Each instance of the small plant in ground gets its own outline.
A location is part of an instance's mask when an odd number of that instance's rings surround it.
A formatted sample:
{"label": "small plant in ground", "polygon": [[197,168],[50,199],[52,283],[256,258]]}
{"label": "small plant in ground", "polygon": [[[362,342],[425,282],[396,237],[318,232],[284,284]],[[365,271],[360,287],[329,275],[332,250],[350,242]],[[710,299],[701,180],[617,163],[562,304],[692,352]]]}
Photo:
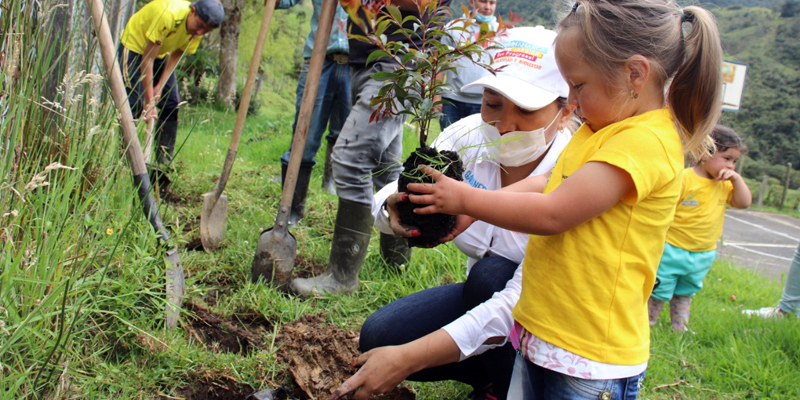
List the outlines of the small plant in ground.
{"label": "small plant in ground", "polygon": [[[419,17],[412,15],[403,16],[399,8],[387,0],[376,1],[362,6],[359,0],[352,0],[344,7],[354,24],[358,25],[367,34],[350,36],[378,48],[368,56],[367,63],[387,57],[397,64],[396,70],[376,72],[372,78],[385,83],[370,103],[374,110],[370,118],[370,122],[386,116],[408,116],[418,127],[419,147],[404,163],[404,168],[398,184],[398,191],[407,192],[407,184],[414,182],[431,182],[430,178],[420,170],[419,165],[431,166],[453,179],[462,180],[463,165],[457,153],[453,151],[440,152],[427,146],[432,121],[443,115],[440,110],[442,105],[447,102],[440,96],[453,91],[452,87],[441,79],[445,73],[456,69],[456,61],[462,57],[466,57],[479,66],[493,73],[489,51],[501,47],[493,40],[507,28],[500,18],[497,31],[492,31],[487,23],[479,23],[470,17],[470,12],[463,4],[464,17],[445,23],[450,11],[440,0],[419,0],[416,4]],[[449,233],[455,225],[455,217],[441,214],[422,216],[412,213],[417,204],[405,203],[399,207],[400,217],[404,223],[418,228],[422,235],[409,239],[410,246],[425,246],[437,244],[439,239]],[[481,24],[477,35],[464,35],[472,24]],[[398,33],[404,40],[388,40],[387,35],[397,37]],[[447,45],[443,39],[447,37],[454,46]]]}

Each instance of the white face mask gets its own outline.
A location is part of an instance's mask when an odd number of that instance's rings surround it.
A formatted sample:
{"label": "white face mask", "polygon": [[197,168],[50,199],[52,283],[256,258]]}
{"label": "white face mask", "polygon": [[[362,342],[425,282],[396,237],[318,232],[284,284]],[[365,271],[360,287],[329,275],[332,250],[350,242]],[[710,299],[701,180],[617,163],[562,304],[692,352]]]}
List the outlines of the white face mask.
{"label": "white face mask", "polygon": [[552,144],[553,140],[547,143],[545,133],[560,116],[560,111],[547,127],[529,131],[515,131],[509,132],[501,136],[495,126],[487,125],[481,130],[488,141],[488,148],[493,160],[505,166],[515,167],[527,164],[537,159],[545,153]]}

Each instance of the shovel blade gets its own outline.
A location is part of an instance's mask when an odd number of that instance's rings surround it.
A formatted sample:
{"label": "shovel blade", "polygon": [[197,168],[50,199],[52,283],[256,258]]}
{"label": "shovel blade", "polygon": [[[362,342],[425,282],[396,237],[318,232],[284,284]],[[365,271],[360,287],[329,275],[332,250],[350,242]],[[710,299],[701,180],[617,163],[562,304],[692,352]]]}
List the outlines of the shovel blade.
{"label": "shovel blade", "polygon": [[270,228],[262,232],[259,239],[251,271],[251,278],[253,282],[258,282],[260,278],[279,289],[283,289],[287,288],[290,282],[296,253],[296,241],[293,235],[285,228]]}
{"label": "shovel blade", "polygon": [[203,247],[206,251],[216,251],[220,246],[225,234],[226,229],[227,195],[222,195],[214,202],[213,192],[203,194],[204,201],[200,221],[200,236]]}
{"label": "shovel blade", "polygon": [[171,329],[178,325],[177,324],[180,311],[185,294],[185,278],[181,260],[179,256],[177,247],[174,247],[167,251],[165,257],[167,262],[166,277],[166,284],[167,302],[165,310],[166,314],[166,328]]}

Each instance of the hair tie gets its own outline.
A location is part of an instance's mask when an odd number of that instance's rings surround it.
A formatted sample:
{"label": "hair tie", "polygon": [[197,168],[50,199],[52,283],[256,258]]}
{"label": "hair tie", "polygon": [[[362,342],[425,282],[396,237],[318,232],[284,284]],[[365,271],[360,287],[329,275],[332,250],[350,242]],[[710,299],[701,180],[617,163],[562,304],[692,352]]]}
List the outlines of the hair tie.
{"label": "hair tie", "polygon": [[576,1],[572,7],[572,8],[571,12],[575,13],[579,5],[579,2]]}

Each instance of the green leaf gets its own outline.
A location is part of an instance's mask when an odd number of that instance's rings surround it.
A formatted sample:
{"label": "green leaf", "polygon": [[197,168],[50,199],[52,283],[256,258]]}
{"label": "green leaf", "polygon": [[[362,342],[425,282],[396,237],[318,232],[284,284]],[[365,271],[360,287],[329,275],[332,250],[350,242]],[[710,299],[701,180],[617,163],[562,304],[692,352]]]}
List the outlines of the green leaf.
{"label": "green leaf", "polygon": [[380,59],[385,57],[389,57],[390,55],[384,51],[382,50],[375,50],[369,55],[367,60],[366,63],[367,65],[371,63],[372,61]]}
{"label": "green leaf", "polygon": [[392,18],[396,21],[402,21],[403,19],[402,14],[398,6],[392,4],[388,4],[387,9]]}
{"label": "green leaf", "polygon": [[396,78],[395,72],[381,71],[377,72],[372,75],[372,79],[376,80],[377,81],[384,81],[391,80]]}

